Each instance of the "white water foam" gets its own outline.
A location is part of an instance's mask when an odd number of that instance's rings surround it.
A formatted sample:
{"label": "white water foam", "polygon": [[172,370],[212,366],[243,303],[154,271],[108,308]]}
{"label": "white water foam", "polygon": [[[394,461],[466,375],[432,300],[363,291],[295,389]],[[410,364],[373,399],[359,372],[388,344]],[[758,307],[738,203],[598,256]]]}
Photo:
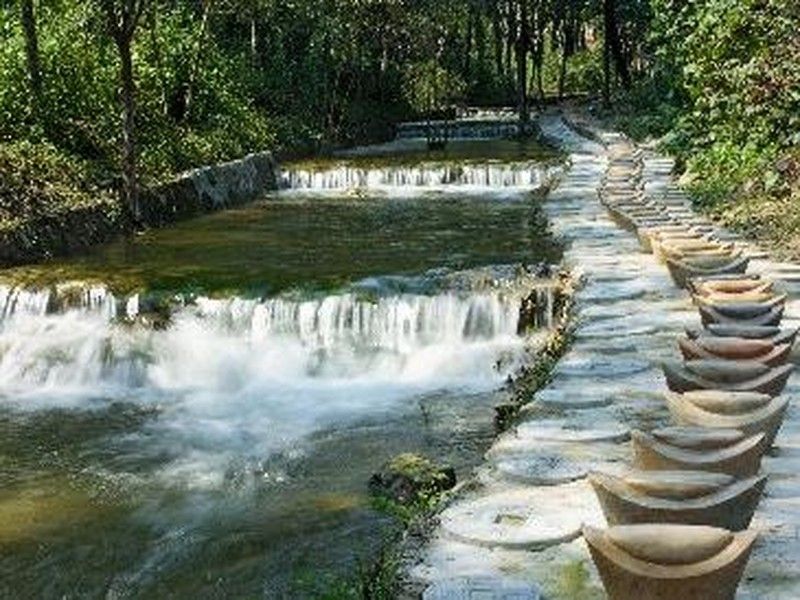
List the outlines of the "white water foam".
{"label": "white water foam", "polygon": [[519,362],[525,341],[517,334],[520,298],[506,291],[387,296],[371,301],[347,293],[300,301],[281,298],[259,300],[199,298],[194,304],[177,309],[167,329],[157,330],[111,317],[120,305],[122,315],[131,312],[137,302],[118,300],[98,286],[55,313],[52,292],[3,289],[0,295],[3,317],[0,327],[0,396],[23,410],[57,407],[102,408],[111,400],[121,400],[158,408],[159,415],[153,427],[162,434],[146,438],[173,458],[161,473],[170,483],[202,487],[220,484],[232,460],[251,455],[255,461],[291,447],[317,430],[403,408],[403,401],[423,393],[444,388],[472,392],[494,389]]}
{"label": "white water foam", "polygon": [[449,187],[482,189],[491,188],[536,189],[550,186],[560,171],[558,167],[545,165],[532,161],[513,163],[451,164],[425,164],[414,166],[390,166],[374,168],[362,168],[344,164],[322,169],[288,168],[281,172],[281,186],[286,189],[319,191],[369,188],[373,190],[398,193],[402,188],[413,188],[417,190],[426,188],[439,190]]}

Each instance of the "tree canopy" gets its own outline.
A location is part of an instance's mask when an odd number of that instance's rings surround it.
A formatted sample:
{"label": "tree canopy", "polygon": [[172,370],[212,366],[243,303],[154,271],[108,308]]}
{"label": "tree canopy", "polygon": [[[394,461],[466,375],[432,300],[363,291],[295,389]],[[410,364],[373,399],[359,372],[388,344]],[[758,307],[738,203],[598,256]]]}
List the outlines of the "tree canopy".
{"label": "tree canopy", "polygon": [[329,0],[3,0],[0,4],[0,141],[44,144],[73,159],[89,161],[98,181],[157,181],[185,169],[267,148],[283,151],[387,138],[397,120],[422,117],[458,97],[473,105],[514,105],[524,120],[531,106],[570,95],[598,98],[627,112],[633,132],[668,133],[678,151],[752,156],[754,165],[797,148],[800,125],[800,4],[791,0]]}

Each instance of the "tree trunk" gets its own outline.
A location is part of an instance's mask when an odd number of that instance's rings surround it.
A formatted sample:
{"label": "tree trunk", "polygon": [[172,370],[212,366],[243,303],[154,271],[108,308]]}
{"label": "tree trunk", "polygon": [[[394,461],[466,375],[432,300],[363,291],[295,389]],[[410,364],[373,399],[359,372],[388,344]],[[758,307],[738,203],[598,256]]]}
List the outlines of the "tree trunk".
{"label": "tree trunk", "polygon": [[168,85],[160,49],[160,44],[157,35],[158,25],[157,16],[157,12],[153,3],[147,15],[147,25],[150,35],[150,43],[152,47],[154,65],[156,69],[157,76],[160,88],[162,114],[166,117],[169,115],[169,92]]}
{"label": "tree trunk", "polygon": [[518,101],[518,108],[521,130],[526,131],[530,118],[527,88],[527,77],[528,71],[527,60],[530,44],[530,40],[527,5],[527,0],[521,0],[520,5],[518,35],[516,42],[517,79]]}
{"label": "tree trunk", "polygon": [[631,82],[630,74],[621,43],[617,21],[616,10],[616,0],[604,0],[604,14],[605,44],[609,48],[611,56],[614,60],[616,71],[624,88],[629,90]]}
{"label": "tree trunk", "polygon": [[41,66],[38,43],[38,39],[34,9],[33,4],[33,0],[21,0],[20,12],[21,18],[21,22],[25,39],[25,46],[28,74],[34,114],[38,116],[39,109],[41,108],[42,90]]}
{"label": "tree trunk", "polygon": [[472,57],[473,27],[473,10],[470,8],[465,36],[463,65],[465,76],[467,81],[471,80]]}
{"label": "tree trunk", "polygon": [[506,41],[504,74],[506,79],[511,79],[512,75],[512,65],[514,54],[514,48],[517,37],[517,20],[515,12],[515,8],[509,0],[506,9],[507,34]]}
{"label": "tree trunk", "polygon": [[504,73],[503,62],[503,40],[501,24],[501,19],[499,11],[499,7],[495,6],[492,15],[492,30],[494,50],[495,67],[497,76],[502,77]]}
{"label": "tree trunk", "polygon": [[186,100],[185,104],[186,110],[186,119],[188,120],[190,116],[193,102],[197,76],[199,72],[204,46],[204,41],[213,0],[203,0],[202,5],[203,7],[199,32],[195,50],[190,67],[189,79],[186,88]]}
{"label": "tree trunk", "polygon": [[120,70],[122,89],[123,115],[123,158],[122,163],[123,185],[123,198],[132,218],[138,224],[141,220],[137,174],[137,163],[135,133],[135,88],[131,48],[131,38],[117,41],[121,64]]}
{"label": "tree trunk", "polygon": [[254,68],[258,67],[259,62],[258,45],[258,34],[256,17],[254,13],[250,18],[250,53],[251,63]]}
{"label": "tree trunk", "polygon": [[560,66],[558,85],[558,95],[559,101],[563,101],[565,90],[565,84],[567,68],[567,60],[569,55],[568,38],[566,28],[562,33],[562,52]]}
{"label": "tree trunk", "polygon": [[536,76],[537,88],[539,96],[541,100],[541,104],[544,105],[546,101],[546,94],[544,89],[543,76],[543,69],[542,58],[540,57],[537,59],[538,65],[536,72]]}
{"label": "tree trunk", "polygon": [[487,53],[486,48],[486,24],[480,13],[476,10],[474,14],[474,22],[473,26],[475,51],[476,55],[476,63],[475,72],[481,75],[485,74],[486,57]]}
{"label": "tree trunk", "polygon": [[603,104],[606,108],[610,108],[611,104],[610,97],[610,52],[608,40],[604,38],[603,53]]}

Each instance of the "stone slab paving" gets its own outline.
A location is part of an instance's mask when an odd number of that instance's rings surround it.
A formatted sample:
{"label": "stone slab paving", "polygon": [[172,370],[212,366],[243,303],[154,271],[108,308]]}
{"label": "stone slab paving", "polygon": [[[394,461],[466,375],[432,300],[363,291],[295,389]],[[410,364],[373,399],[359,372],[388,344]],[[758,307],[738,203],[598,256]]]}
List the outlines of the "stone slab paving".
{"label": "stone slab paving", "polygon": [[[557,116],[544,116],[541,121],[542,131],[570,152],[572,166],[544,206],[553,228],[568,244],[564,259],[566,265],[584,274],[586,284],[577,297],[578,323],[575,342],[556,370],[554,380],[523,410],[518,427],[498,437],[473,485],[442,514],[441,524],[410,575],[420,589],[429,588],[424,598],[536,598],[581,600],[606,597],[585,544],[576,532],[579,523],[605,527],[602,511],[584,475],[595,467],[612,472],[624,469],[631,456],[626,433],[631,429],[649,429],[671,423],[662,395],[666,388],[659,366],[661,360],[678,357],[676,342],[686,326],[700,326],[699,317],[686,292],[674,286],[665,267],[651,254],[642,253],[636,235],[617,226],[599,202],[598,190],[614,147],[628,143],[616,134],[599,132],[601,144],[579,135]],[[766,494],[752,524],[763,533],[749,564],[738,597],[747,600],[787,600],[800,598],[800,420],[796,406],[791,407],[772,454],[764,460],[763,469],[770,476]],[[671,161],[645,151],[641,178],[646,194],[690,205],[670,182]],[[793,297],[800,296],[800,267],[757,258],[749,269],[777,279]],[[788,302],[784,326],[800,325],[800,299]],[[785,392],[793,396],[800,388],[800,381],[794,376]],[[757,248],[747,247],[752,256],[764,256]],[[729,232],[719,231],[720,237],[735,239]]]}

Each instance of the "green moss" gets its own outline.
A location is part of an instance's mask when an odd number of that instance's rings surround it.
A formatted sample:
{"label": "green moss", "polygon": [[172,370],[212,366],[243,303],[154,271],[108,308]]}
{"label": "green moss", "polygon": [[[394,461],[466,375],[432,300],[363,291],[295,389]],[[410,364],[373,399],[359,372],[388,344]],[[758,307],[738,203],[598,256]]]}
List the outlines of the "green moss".
{"label": "green moss", "polygon": [[453,470],[436,464],[426,457],[411,453],[403,453],[393,458],[370,482],[372,494],[372,507],[377,510],[393,517],[407,526],[418,519],[424,518],[436,509],[446,496],[447,490],[455,484],[455,476]]}
{"label": "green moss", "polygon": [[571,345],[574,337],[573,298],[576,282],[570,274],[563,273],[555,293],[556,298],[554,308],[556,316],[556,325],[541,346],[536,346],[533,350],[535,354],[531,362],[520,369],[510,382],[511,402],[503,405],[503,418],[495,421],[499,429],[504,430],[513,423],[520,408],[529,402],[535,392],[549,384],[555,367]]}
{"label": "green moss", "polygon": [[399,561],[391,548],[392,544],[387,544],[372,560],[359,560],[354,575],[347,577],[320,577],[318,571],[312,566],[297,572],[294,577],[290,587],[290,597],[300,597],[312,600],[392,600],[397,597],[398,583],[398,569]]}
{"label": "green moss", "polygon": [[555,580],[554,587],[554,592],[551,597],[555,600],[593,600],[605,597],[602,591],[591,585],[589,572],[586,565],[585,561],[578,560],[563,565],[558,569]]}
{"label": "green moss", "polygon": [[425,480],[437,478],[440,475],[439,470],[434,463],[425,457],[412,453],[402,453],[391,460],[388,466],[389,470],[395,473],[406,476],[415,480]]}

